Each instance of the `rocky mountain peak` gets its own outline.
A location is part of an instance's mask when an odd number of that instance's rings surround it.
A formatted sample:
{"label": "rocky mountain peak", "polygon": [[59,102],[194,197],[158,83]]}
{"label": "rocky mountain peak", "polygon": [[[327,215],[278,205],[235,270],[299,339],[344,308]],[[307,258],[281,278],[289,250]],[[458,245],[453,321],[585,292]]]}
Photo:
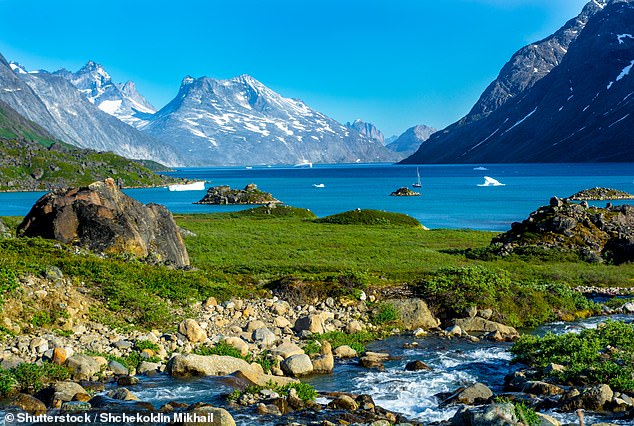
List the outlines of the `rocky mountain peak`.
{"label": "rocky mountain peak", "polygon": [[15,72],[19,74],[27,74],[28,72],[25,67],[18,63],[13,61],[12,60],[9,64],[10,68]]}
{"label": "rocky mountain peak", "polygon": [[351,123],[346,123],[346,127],[353,129],[360,133],[360,134],[378,142],[384,145],[385,139],[383,134],[374,124],[365,122],[360,119],[356,119]]}

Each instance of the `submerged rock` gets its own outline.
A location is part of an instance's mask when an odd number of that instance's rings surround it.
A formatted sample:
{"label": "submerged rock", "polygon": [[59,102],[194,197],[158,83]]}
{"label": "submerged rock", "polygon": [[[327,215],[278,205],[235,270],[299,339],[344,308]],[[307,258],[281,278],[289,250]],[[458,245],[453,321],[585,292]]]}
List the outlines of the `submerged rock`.
{"label": "submerged rock", "polygon": [[124,194],[111,178],[101,182],[96,182],[86,187],[60,190],[46,194],[37,201],[18,228],[18,234],[22,236],[54,239],[66,244],[75,244],[99,253],[130,254],[152,262],[168,264],[180,267],[189,266],[189,258],[182,238],[171,214],[165,207],[155,204],[145,205]]}

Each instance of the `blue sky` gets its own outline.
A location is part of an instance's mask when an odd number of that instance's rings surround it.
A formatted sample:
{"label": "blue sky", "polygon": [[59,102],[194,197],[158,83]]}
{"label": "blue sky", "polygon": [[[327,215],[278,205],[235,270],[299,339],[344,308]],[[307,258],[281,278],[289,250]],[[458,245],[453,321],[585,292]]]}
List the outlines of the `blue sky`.
{"label": "blue sky", "polygon": [[0,52],[9,60],[20,62],[29,69],[78,69],[89,59],[101,63],[118,83],[134,79],[140,92],[159,109],[173,97],[185,75],[227,78],[248,73],[284,96],[302,99],[310,106],[342,122],[360,118],[375,123],[387,136],[399,133],[418,123],[442,128],[463,116],[513,53],[524,45],[549,35],[580,11],[587,0],[304,0],[180,1],[112,0],[104,3],[81,0],[0,0]]}

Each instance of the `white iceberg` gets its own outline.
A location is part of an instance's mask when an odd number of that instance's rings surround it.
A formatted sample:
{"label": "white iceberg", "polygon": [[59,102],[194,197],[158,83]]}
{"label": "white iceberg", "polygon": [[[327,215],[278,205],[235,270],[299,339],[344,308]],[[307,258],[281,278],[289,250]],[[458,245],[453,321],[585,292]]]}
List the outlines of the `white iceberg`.
{"label": "white iceberg", "polygon": [[484,183],[476,185],[479,186],[483,187],[488,186],[504,186],[506,185],[502,183],[495,179],[488,176],[484,176]]}

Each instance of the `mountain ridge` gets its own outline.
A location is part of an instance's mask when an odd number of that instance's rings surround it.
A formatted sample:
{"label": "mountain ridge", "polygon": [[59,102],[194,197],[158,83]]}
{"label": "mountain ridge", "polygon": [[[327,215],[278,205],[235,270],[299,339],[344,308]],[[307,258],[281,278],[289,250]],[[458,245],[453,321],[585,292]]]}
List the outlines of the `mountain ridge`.
{"label": "mountain ridge", "polygon": [[589,162],[634,161],[634,152],[629,143],[634,127],[634,80],[628,71],[634,64],[634,39],[622,36],[634,29],[634,8],[631,0],[610,0],[589,19],[558,65],[537,82],[484,117],[470,121],[463,119],[436,133],[403,163],[492,163],[525,162]]}

